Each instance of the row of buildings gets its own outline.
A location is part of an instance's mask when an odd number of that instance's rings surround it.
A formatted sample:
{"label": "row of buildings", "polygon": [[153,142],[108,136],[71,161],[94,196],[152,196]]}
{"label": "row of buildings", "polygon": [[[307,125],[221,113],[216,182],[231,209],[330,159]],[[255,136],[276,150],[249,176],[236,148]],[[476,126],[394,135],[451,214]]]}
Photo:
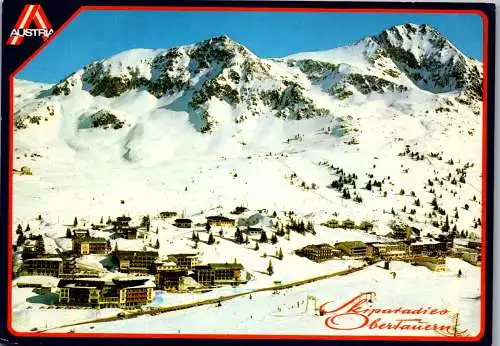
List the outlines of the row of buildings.
{"label": "row of buildings", "polygon": [[426,239],[423,241],[416,241],[409,243],[399,241],[389,242],[374,242],[366,243],[359,241],[348,241],[336,243],[334,246],[325,243],[313,245],[308,245],[300,249],[295,251],[297,255],[305,257],[316,262],[320,262],[345,255],[354,258],[363,259],[369,261],[403,259],[412,261],[412,263],[423,265],[433,270],[438,271],[445,270],[444,256],[453,252],[465,261],[475,265],[480,265],[481,261],[481,257],[480,253],[481,243],[470,241],[463,247],[456,251],[453,247],[453,242],[439,241],[431,239]]}
{"label": "row of buildings", "polygon": [[366,243],[359,241],[350,241],[338,242],[333,246],[328,244],[308,245],[301,249],[296,250],[296,254],[310,259],[314,261],[319,262],[344,255],[355,258],[366,259],[389,259],[400,258],[419,255],[436,256],[446,253],[451,249],[453,244],[450,242],[443,242],[427,240],[408,244],[403,242],[376,242]]}
{"label": "row of buildings", "polygon": [[[230,218],[220,215],[216,216],[210,216],[206,217],[206,223],[211,226],[226,227],[234,227],[236,224],[236,220],[231,218]],[[178,227],[179,228],[191,228],[192,226],[192,220],[187,218],[179,218],[174,220],[174,226]]]}
{"label": "row of buildings", "polygon": [[59,257],[50,257],[27,259],[24,264],[24,275],[37,276],[44,275],[48,276],[59,277],[57,288],[60,304],[70,306],[82,306],[98,308],[114,307],[119,308],[135,308],[151,302],[153,298],[155,288],[170,291],[181,291],[226,285],[236,286],[247,282],[249,277],[244,275],[244,266],[239,263],[211,263],[200,265],[197,254],[172,254],[162,261],[158,259],[158,253],[154,251],[117,251],[115,255],[119,261],[120,275],[128,275],[128,277],[116,277],[112,279],[101,278],[96,275],[85,276],[75,271],[71,273],[65,273],[64,268],[66,261]]}
{"label": "row of buildings", "polygon": [[59,302],[61,305],[74,306],[87,306],[95,308],[125,308],[123,309],[135,308],[153,301],[155,284],[147,278],[134,277],[118,278],[111,279],[91,278],[75,278],[61,279],[57,285],[58,289]]}
{"label": "row of buildings", "polygon": [[[127,263],[133,259],[133,266],[123,267],[124,271],[140,275],[127,278],[104,279],[98,278],[82,278],[76,277],[60,279],[58,286],[59,303],[63,305],[78,306],[88,306],[96,308],[114,307],[127,309],[134,308],[152,302],[155,288],[170,291],[181,291],[190,289],[223,285],[230,285],[234,286],[248,282],[248,278],[243,276],[244,266],[239,263],[211,263],[204,265],[200,265],[196,254],[177,254],[169,255],[166,261],[158,261],[156,256],[150,253],[146,254],[142,251],[120,253],[120,262],[124,261]],[[154,283],[146,273],[148,268],[154,268]]]}

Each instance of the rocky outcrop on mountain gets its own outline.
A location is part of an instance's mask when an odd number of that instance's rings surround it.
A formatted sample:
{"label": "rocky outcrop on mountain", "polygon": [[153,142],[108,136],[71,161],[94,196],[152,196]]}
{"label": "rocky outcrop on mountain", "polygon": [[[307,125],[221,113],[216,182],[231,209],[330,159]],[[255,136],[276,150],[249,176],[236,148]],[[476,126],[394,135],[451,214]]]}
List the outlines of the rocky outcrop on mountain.
{"label": "rocky outcrop on mountain", "polygon": [[372,38],[380,45],[381,53],[393,61],[398,67],[405,74],[418,86],[423,89],[435,92],[447,92],[460,89],[472,97],[482,99],[482,75],[480,63],[464,55],[449,41],[436,30],[427,25],[406,24],[393,27]]}
{"label": "rocky outcrop on mountain", "polygon": [[426,25],[405,24],[390,28],[377,35],[363,39],[354,45],[323,52],[303,53],[285,59],[261,59],[245,47],[226,36],[214,37],[196,44],[164,50],[133,50],[87,65],[51,88],[52,96],[67,97],[75,90],[86,90],[90,95],[108,98],[119,97],[131,90],[146,91],[158,99],[169,97],[173,100],[166,108],[188,112],[193,123],[198,130],[205,132],[212,131],[221,120],[217,110],[221,102],[231,109],[233,122],[240,123],[250,117],[269,114],[284,118],[297,120],[331,115],[332,110],[317,102],[312,87],[318,87],[325,93],[339,102],[348,102],[353,96],[362,97],[372,94],[403,93],[413,89],[420,89],[436,93],[457,92],[456,101],[477,109],[477,102],[482,98],[482,64],[466,56],[436,30]]}

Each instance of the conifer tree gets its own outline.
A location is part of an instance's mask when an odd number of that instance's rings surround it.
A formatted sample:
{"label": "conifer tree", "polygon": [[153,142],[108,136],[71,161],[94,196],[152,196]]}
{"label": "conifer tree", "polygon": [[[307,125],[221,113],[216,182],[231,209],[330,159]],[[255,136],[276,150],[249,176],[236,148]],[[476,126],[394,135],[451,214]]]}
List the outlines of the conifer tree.
{"label": "conifer tree", "polygon": [[372,187],[371,180],[369,180],[365,187],[367,190],[371,191]]}
{"label": "conifer tree", "polygon": [[23,245],[26,240],[26,238],[22,232],[18,235],[18,236],[17,240],[16,245],[19,246]]}
{"label": "conifer tree", "polygon": [[279,250],[278,257],[281,261],[282,260],[284,256],[283,257],[283,252],[281,248]]}
{"label": "conifer tree", "polygon": [[274,274],[273,266],[271,260],[269,260],[269,264],[267,270],[267,271],[270,276]]}
{"label": "conifer tree", "polygon": [[242,231],[238,228],[237,227],[235,234],[235,241],[239,244],[241,244],[245,242],[244,240]]}
{"label": "conifer tree", "polygon": [[272,244],[276,244],[278,241],[277,237],[275,233],[273,233],[271,238],[271,242]]}
{"label": "conifer tree", "polygon": [[208,238],[208,242],[206,242],[210,245],[214,244],[215,243],[215,239],[212,233],[210,233]]}
{"label": "conifer tree", "polygon": [[37,254],[42,255],[45,253],[45,249],[43,237],[40,235],[37,239],[35,245],[35,250]]}
{"label": "conifer tree", "polygon": [[301,233],[305,233],[306,227],[305,229],[305,225],[303,221],[302,219],[298,225],[300,234]]}
{"label": "conifer tree", "polygon": [[437,210],[438,209],[438,205],[436,197],[434,197],[431,203],[432,207],[433,205],[434,210]]}
{"label": "conifer tree", "polygon": [[266,243],[268,240],[267,235],[265,231],[266,230],[262,230],[261,235],[261,237],[259,241],[262,243]]}
{"label": "conifer tree", "polygon": [[77,217],[74,217],[73,226],[75,227],[79,226],[78,225]]}
{"label": "conifer tree", "polygon": [[450,229],[449,221],[448,216],[447,214],[446,218],[445,223],[442,228],[442,232],[448,232]]}
{"label": "conifer tree", "polygon": [[66,234],[66,238],[72,238],[71,230],[68,228],[67,227]]}

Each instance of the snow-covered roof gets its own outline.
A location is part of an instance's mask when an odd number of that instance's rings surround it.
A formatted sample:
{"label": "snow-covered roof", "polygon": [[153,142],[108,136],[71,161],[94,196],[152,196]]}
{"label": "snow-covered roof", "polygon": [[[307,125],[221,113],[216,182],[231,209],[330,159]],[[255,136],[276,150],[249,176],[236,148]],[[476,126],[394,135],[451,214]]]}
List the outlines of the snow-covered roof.
{"label": "snow-covered roof", "polygon": [[125,288],[155,288],[156,286],[154,282],[150,280],[149,280],[144,283],[139,285],[132,286],[128,286]]}
{"label": "snow-covered roof", "polygon": [[43,261],[49,261],[62,262],[62,258],[56,257],[51,257],[49,258],[36,258],[26,259],[25,262],[32,261],[30,262]]}
{"label": "snow-covered roof", "polygon": [[397,251],[399,250],[396,250],[392,251],[388,251],[387,254],[390,255],[401,255],[406,253],[406,252],[401,250]]}
{"label": "snow-covered roof", "polygon": [[121,238],[116,240],[116,244],[118,248],[119,251],[144,251],[145,244],[139,239],[130,240]]}
{"label": "snow-covered roof", "polygon": [[385,243],[374,243],[370,244],[371,246],[376,247],[385,248],[383,247],[398,246],[405,245],[404,243],[398,242],[387,242]]}
{"label": "snow-covered roof", "polygon": [[55,277],[47,276],[22,276],[16,279],[15,279],[13,283],[16,284],[26,285],[29,284],[42,285],[46,285],[54,287],[56,287],[59,281],[59,279]]}
{"label": "snow-covered roof", "polygon": [[160,264],[165,267],[174,267],[178,265],[176,263],[171,261],[165,262],[164,262],[160,260],[159,260],[154,263],[156,263]]}
{"label": "snow-covered roof", "polygon": [[436,244],[441,242],[434,240],[436,239],[429,238],[425,238],[420,241],[415,242],[411,245],[419,245]]}

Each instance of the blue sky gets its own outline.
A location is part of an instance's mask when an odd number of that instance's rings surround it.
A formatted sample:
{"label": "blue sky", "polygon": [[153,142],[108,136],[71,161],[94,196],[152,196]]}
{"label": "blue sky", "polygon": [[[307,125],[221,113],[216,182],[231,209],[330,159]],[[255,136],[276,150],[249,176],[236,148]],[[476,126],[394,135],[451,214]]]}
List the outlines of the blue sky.
{"label": "blue sky", "polygon": [[246,46],[257,55],[263,57],[280,57],[303,51],[325,50],[352,43],[366,36],[373,35],[391,26],[411,22],[417,24],[428,24],[436,28],[467,55],[482,60],[482,20],[479,15],[467,14],[330,13],[208,12],[172,11],[84,11],[18,74],[17,78],[35,81],[54,83],[87,64],[131,48],[168,48],[197,42],[216,35],[226,35]]}

